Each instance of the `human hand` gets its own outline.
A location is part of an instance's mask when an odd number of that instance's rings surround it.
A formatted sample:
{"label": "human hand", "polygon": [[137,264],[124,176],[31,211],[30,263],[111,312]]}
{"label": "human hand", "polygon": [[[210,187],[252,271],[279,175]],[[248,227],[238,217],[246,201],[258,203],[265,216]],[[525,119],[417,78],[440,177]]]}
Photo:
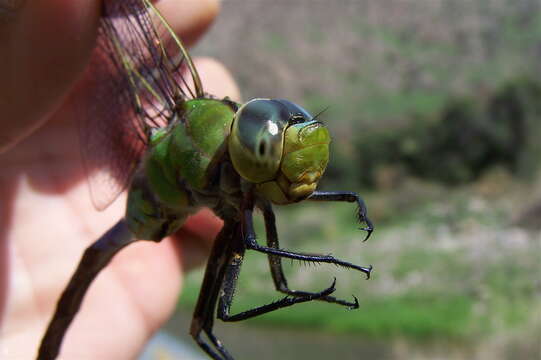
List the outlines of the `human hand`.
{"label": "human hand", "polygon": [[[85,249],[119,219],[124,214],[125,196],[119,199],[102,213],[92,207],[80,162],[76,119],[71,118],[70,106],[91,90],[85,88],[84,73],[95,39],[99,15],[98,2],[90,0],[28,1],[11,15],[0,20],[0,76],[3,85],[0,89],[0,167],[0,312],[1,316],[0,357],[8,359],[30,359],[34,357],[57,300]],[[91,286],[80,311],[67,333],[60,356],[67,359],[119,359],[136,357],[148,338],[166,321],[176,305],[184,271],[201,263],[222,223],[208,211],[203,211],[190,219],[178,233],[160,243],[139,242],[121,251]],[[217,13],[217,4],[212,0],[185,3],[172,0],[161,0],[158,5],[172,25],[187,43],[192,43],[202,34]],[[218,96],[238,97],[238,91],[229,74],[221,65],[210,59],[194,59],[206,90]]]}

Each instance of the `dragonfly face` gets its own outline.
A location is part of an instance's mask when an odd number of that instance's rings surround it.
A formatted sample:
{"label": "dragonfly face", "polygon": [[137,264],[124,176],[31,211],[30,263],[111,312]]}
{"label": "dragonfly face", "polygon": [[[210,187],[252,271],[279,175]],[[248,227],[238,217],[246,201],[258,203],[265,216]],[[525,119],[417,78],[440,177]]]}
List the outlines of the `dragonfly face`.
{"label": "dragonfly face", "polygon": [[315,121],[307,111],[299,106],[286,100],[262,99],[254,99],[242,106],[236,113],[228,143],[229,154],[236,170],[244,179],[256,184],[256,191],[265,198],[277,204],[285,204],[299,201],[305,199],[316,189],[319,179],[323,174],[328,163],[330,136],[326,128],[321,122]]}

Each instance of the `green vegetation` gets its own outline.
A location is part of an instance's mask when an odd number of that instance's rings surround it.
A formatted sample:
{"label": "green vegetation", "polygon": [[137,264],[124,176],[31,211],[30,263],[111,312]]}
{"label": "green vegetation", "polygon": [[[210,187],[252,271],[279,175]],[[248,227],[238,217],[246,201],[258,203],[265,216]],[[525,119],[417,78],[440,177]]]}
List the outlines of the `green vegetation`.
{"label": "green vegetation", "polygon": [[[541,112],[541,85],[534,81],[522,78],[507,82],[483,98],[460,96],[444,100],[441,96],[419,92],[413,92],[404,96],[387,94],[384,98],[375,95],[369,99],[372,106],[363,106],[365,112],[376,118],[387,118],[403,114],[412,119],[404,124],[370,127],[368,131],[360,131],[353,137],[354,149],[343,151],[330,164],[330,175],[349,178],[351,183],[360,183],[366,186],[376,186],[382,169],[392,168],[407,175],[442,182],[451,185],[473,181],[496,166],[502,166],[515,175],[525,178],[532,177],[539,167],[541,147],[537,134],[541,133],[541,125],[538,117]],[[353,162],[359,167],[351,167]],[[380,109],[380,114],[373,110]]]}

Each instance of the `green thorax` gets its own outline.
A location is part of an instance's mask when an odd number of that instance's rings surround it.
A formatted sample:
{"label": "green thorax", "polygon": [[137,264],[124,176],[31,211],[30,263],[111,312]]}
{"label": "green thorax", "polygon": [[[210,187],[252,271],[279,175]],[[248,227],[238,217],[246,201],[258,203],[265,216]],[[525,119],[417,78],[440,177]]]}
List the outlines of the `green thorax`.
{"label": "green thorax", "polygon": [[188,101],[184,104],[183,121],[173,124],[166,134],[158,132],[152,136],[151,145],[146,161],[146,171],[151,187],[165,203],[174,202],[175,193],[179,191],[178,183],[184,183],[194,190],[203,190],[208,186],[212,170],[226,150],[226,143],[235,111],[227,104],[219,100],[209,99],[197,99]]}
{"label": "green thorax", "polygon": [[130,188],[126,216],[130,228],[137,237],[143,239],[156,239],[167,235],[178,228],[184,220],[199,204],[192,203],[190,192],[212,190],[212,179],[221,160],[227,149],[226,145],[234,115],[234,110],[227,102],[211,99],[194,99],[184,103],[179,117],[181,120],[173,122],[169,127],[159,130],[152,134],[147,152]]}

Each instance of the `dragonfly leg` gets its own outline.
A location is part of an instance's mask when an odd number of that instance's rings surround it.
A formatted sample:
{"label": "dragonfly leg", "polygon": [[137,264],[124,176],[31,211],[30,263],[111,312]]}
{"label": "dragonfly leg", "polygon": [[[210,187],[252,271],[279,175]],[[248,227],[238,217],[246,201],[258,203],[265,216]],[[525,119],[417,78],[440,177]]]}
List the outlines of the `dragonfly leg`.
{"label": "dragonfly leg", "polygon": [[[319,299],[328,295],[335,291],[335,286],[336,280],[335,278],[331,286],[319,293],[307,294],[301,296],[291,297],[287,296],[277,301],[242,312],[237,314],[231,315],[230,310],[237,282],[244,255],[244,247],[239,251],[234,251],[227,266],[224,282],[223,290],[220,295],[217,314],[218,318],[226,322],[232,322],[244,320],[273,311],[296,304]],[[236,240],[242,244],[242,237]]]}
{"label": "dragonfly leg", "polygon": [[76,270],[62,294],[56,306],[55,312],[49,324],[45,334],[41,342],[37,358],[39,360],[55,359],[58,355],[64,335],[78,311],[85,295],[90,285],[98,274],[110,261],[116,253],[124,247],[136,241],[126,224],[123,218],[95,242],[85,250]]}
{"label": "dragonfly leg", "polygon": [[[281,257],[276,255],[269,254],[268,257],[271,273],[276,290],[291,296],[297,297],[312,296],[316,295],[317,293],[308,292],[289,289],[287,281],[282,266]],[[277,233],[275,216],[270,203],[264,202],[261,206],[264,218],[266,231],[267,245],[272,248],[279,249],[279,242]],[[359,307],[358,300],[354,296],[354,302],[350,302],[327,295],[328,296],[319,297],[317,300],[343,305],[351,309],[355,309]]]}
{"label": "dragonfly leg", "polygon": [[357,213],[358,220],[362,223],[366,223],[366,227],[360,228],[360,230],[368,231],[364,241],[368,240],[374,229],[373,223],[371,221],[367,216],[367,208],[365,204],[363,199],[357,194],[353,192],[333,192],[315,191],[307,200],[318,201],[340,201],[344,202],[357,203],[358,208]]}
{"label": "dragonfly leg", "polygon": [[[226,221],[223,228],[216,238],[210,255],[207,264],[206,269],[197,304],[195,308],[191,325],[190,333],[199,346],[214,360],[233,360],[233,358],[228,352],[221,341],[215,337],[212,331],[214,323],[214,313],[219,293],[221,289],[228,260],[231,256],[232,251],[231,246],[231,239],[240,232],[239,223],[232,223]],[[209,342],[204,339],[205,334]]]}
{"label": "dragonfly leg", "polygon": [[220,340],[215,337],[210,330],[203,329],[202,331],[205,333],[215,348],[219,349],[219,355],[213,348],[213,347],[206,343],[200,333],[193,338],[197,343],[212,359],[217,360],[234,360],[224,347]]}
{"label": "dragonfly leg", "polygon": [[257,243],[255,232],[253,228],[253,207],[243,207],[242,212],[242,217],[244,234],[243,235],[246,248],[270,255],[274,255],[279,257],[302,261],[318,263],[330,263],[342,267],[359,271],[364,273],[368,279],[372,270],[372,266],[365,267],[353,264],[336,258],[330,255],[308,254],[299,253],[275,248],[262,246]]}

